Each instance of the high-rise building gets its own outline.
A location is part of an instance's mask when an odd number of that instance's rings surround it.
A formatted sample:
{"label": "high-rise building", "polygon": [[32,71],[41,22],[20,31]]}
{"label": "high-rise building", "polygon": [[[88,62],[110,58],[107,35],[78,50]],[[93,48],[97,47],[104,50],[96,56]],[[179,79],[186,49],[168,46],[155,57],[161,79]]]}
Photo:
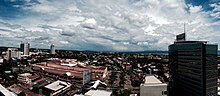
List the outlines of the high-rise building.
{"label": "high-rise building", "polygon": [[169,75],[170,75],[168,87],[168,96],[217,96],[217,79],[218,75],[217,68],[217,45],[207,44],[206,42],[198,41],[178,41],[173,44],[169,46]]}
{"label": "high-rise building", "polygon": [[50,47],[50,54],[55,54],[55,46],[52,44]]}
{"label": "high-rise building", "polygon": [[23,55],[29,55],[30,44],[27,42],[25,43],[21,42],[20,47],[20,51],[23,52]]}

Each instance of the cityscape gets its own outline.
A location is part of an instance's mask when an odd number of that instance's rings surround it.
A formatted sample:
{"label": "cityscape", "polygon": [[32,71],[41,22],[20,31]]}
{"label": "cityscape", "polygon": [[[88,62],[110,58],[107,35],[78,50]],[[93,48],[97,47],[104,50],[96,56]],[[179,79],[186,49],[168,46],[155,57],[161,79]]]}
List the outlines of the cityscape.
{"label": "cityscape", "polygon": [[114,0],[109,1],[95,0],[12,0],[2,0],[0,3],[0,96],[220,96],[220,55],[219,46],[220,4],[220,0],[122,0],[118,1]]}

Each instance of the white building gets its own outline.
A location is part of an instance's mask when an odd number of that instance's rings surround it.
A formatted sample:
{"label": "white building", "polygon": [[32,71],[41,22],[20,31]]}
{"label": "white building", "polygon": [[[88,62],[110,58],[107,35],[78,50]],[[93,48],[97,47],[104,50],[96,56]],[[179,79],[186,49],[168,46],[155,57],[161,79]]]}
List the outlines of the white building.
{"label": "white building", "polygon": [[7,55],[7,59],[14,58],[20,59],[21,55],[19,50],[16,48],[8,48],[7,53],[6,51]]}
{"label": "white building", "polygon": [[70,89],[70,88],[72,84],[70,84],[70,83],[58,80],[54,82],[45,86],[44,87],[43,94],[45,94],[47,96],[57,96]]}
{"label": "white building", "polygon": [[165,83],[163,83],[154,76],[150,75],[152,76],[147,76],[146,75],[144,84],[141,84],[140,87],[140,96],[167,96],[167,84]]}

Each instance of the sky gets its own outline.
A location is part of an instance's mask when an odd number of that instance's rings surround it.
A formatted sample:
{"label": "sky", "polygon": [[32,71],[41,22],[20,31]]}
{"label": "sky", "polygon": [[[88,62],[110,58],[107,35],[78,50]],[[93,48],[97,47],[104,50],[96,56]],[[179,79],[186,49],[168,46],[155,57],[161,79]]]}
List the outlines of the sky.
{"label": "sky", "polygon": [[183,33],[185,22],[186,28],[186,40],[196,40],[209,41],[210,44],[220,44],[220,0],[0,0],[0,46],[8,46],[19,47],[20,42],[29,42],[33,48],[49,48],[51,44],[54,44],[56,49],[84,50],[105,51],[134,51],[157,50],[167,50],[169,45],[173,43],[176,35]]}

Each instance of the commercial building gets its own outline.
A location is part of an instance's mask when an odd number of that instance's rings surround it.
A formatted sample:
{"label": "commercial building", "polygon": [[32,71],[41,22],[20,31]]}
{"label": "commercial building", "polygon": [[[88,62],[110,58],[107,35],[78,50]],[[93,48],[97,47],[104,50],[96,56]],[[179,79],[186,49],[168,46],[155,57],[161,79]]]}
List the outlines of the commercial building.
{"label": "commercial building", "polygon": [[[14,92],[12,93],[16,95],[14,96],[45,96],[43,95],[42,95],[34,93],[28,89],[20,85],[14,84],[12,85],[11,86],[6,89],[8,89],[12,92]],[[5,95],[6,96],[11,96],[9,95]],[[0,96],[2,96],[1,94]],[[3,95],[3,96],[4,96],[4,95]]]}
{"label": "commercial building", "polygon": [[24,73],[22,74],[18,74],[18,75],[17,79],[19,83],[25,86],[31,86],[34,80],[38,79],[40,77],[37,75],[33,75],[29,73]]}
{"label": "commercial building", "polygon": [[19,50],[16,48],[8,48],[7,53],[6,51],[7,55],[7,59],[14,58],[20,59],[21,55]]}
{"label": "commercial building", "polygon": [[169,46],[169,75],[168,95],[171,96],[217,96],[217,79],[218,75],[217,66],[217,49],[218,49],[217,45],[212,45],[205,42],[199,41],[178,41],[173,44]]}
{"label": "commercial building", "polygon": [[140,85],[140,96],[167,96],[167,84],[165,83],[163,83],[158,79],[154,76],[152,75],[148,76],[145,77],[145,81],[144,83]]}
{"label": "commercial building", "polygon": [[105,79],[108,73],[107,68],[108,67],[100,66],[81,66],[78,64],[77,64],[74,66],[67,66],[69,65],[73,65],[71,64],[62,64],[62,62],[66,62],[65,63],[67,62],[63,60],[53,60],[51,61],[38,64],[33,64],[31,65],[33,70],[39,71],[40,72],[44,72],[56,75],[69,77],[72,78],[83,79],[83,74],[85,70],[91,70],[91,74],[92,76],[91,80],[101,80]]}
{"label": "commercial building", "polygon": [[50,54],[55,54],[55,46],[52,44],[50,47]]}
{"label": "commercial building", "polygon": [[22,43],[24,42],[21,42],[20,47],[20,51],[24,53],[22,54],[28,56],[29,54],[30,44],[28,42]]}
{"label": "commercial building", "polygon": [[62,95],[62,93],[64,93],[69,90],[72,84],[70,84],[70,83],[58,80],[54,82],[43,87],[45,88],[42,90],[44,95],[49,96],[55,96]]}
{"label": "commercial building", "polygon": [[28,84],[28,85],[32,83],[31,80],[32,79],[27,78],[33,75],[29,73],[22,73],[24,74],[19,74],[17,79],[18,81],[18,82],[26,84]]}

